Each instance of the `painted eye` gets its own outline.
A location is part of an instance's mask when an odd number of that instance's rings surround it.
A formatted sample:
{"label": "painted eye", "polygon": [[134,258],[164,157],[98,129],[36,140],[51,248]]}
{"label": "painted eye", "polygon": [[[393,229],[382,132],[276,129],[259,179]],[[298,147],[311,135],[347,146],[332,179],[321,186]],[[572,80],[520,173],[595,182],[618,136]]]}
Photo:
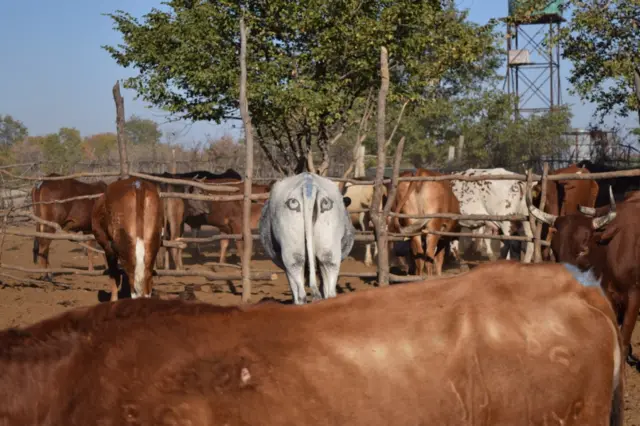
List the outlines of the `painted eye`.
{"label": "painted eye", "polygon": [[320,207],[321,213],[324,213],[326,211],[331,210],[333,206],[333,202],[331,199],[327,198],[323,198],[320,203]]}
{"label": "painted eye", "polygon": [[293,211],[299,212],[301,211],[300,204],[298,200],[294,198],[289,198],[285,203],[286,207]]}

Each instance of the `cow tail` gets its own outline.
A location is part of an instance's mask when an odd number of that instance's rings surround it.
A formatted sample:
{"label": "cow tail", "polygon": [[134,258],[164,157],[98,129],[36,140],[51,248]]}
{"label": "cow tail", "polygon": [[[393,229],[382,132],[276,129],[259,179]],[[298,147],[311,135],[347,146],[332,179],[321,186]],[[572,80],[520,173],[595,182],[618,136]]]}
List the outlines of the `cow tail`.
{"label": "cow tail", "polygon": [[145,190],[142,185],[141,181],[137,180],[134,182],[135,194],[135,202],[136,206],[135,211],[136,220],[135,241],[134,284],[133,288],[139,297],[145,294],[143,288],[144,282],[145,260],[144,227],[144,216]]}
{"label": "cow tail", "polygon": [[316,257],[314,252],[313,229],[315,218],[316,201],[317,189],[314,188],[310,179],[305,181],[305,184],[303,185],[301,197],[302,201],[302,210],[304,226],[305,242],[305,247],[307,254],[309,274],[309,285],[312,290],[317,289],[316,268]]}
{"label": "cow tail", "polygon": [[609,426],[622,426],[624,419],[624,389],[623,380],[621,377],[614,390],[612,400]]}
{"label": "cow tail", "polygon": [[[34,187],[32,190],[32,201],[34,210],[34,214],[36,217],[40,217],[40,204],[35,204],[40,201],[40,191],[38,187]],[[34,236],[33,247],[33,263],[36,264],[38,259],[39,249],[39,238]],[[42,226],[40,223],[36,223],[36,232],[42,232]]]}

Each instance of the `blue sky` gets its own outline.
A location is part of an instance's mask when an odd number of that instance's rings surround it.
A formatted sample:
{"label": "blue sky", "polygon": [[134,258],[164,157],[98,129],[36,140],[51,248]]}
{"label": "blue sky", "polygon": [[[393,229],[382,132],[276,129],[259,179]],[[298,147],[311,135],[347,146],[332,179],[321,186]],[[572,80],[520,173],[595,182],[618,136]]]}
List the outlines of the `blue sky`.
{"label": "blue sky", "polygon": [[[160,0],[67,0],[56,2],[49,0],[22,0],[14,2],[4,2],[0,16],[0,38],[3,42],[0,48],[3,60],[0,69],[0,114],[10,114],[26,124],[33,136],[55,132],[61,127],[76,127],[84,135],[115,130],[115,113],[111,90],[115,81],[133,75],[134,70],[120,68],[100,46],[105,44],[114,45],[120,41],[119,34],[112,30],[111,19],[100,14],[122,9],[140,17],[154,7],[161,7]],[[207,134],[217,138],[225,134],[238,135],[237,123],[217,125],[209,123],[173,123],[161,125],[163,132],[177,134],[177,140],[188,145],[195,141],[203,140]],[[491,18],[505,16],[507,12],[507,0],[456,0],[459,6],[470,10],[470,19],[483,23]],[[574,127],[587,127],[593,110],[592,105],[582,105],[579,99],[567,95],[567,77],[570,71],[570,64],[562,61],[563,101],[573,105]],[[134,100],[134,91],[124,90],[126,116],[135,114],[161,122],[165,120],[165,112],[149,108],[140,100]],[[623,122],[630,126],[636,126],[632,117]]]}

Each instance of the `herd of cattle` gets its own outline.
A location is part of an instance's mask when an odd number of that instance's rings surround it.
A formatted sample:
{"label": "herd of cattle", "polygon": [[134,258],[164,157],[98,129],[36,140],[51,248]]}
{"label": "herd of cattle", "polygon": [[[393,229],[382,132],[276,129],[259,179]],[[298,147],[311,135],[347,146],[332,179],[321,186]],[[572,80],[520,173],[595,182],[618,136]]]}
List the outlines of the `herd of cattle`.
{"label": "herd of cattle", "polygon": [[[253,193],[269,193],[267,201],[252,203],[251,228],[258,229],[265,253],[286,272],[296,307],[267,302],[247,307],[224,308],[201,303],[150,299],[155,261],[168,267],[169,252],[159,256],[162,239],[176,240],[182,236],[185,223],[196,230],[207,223],[227,234],[239,234],[242,227],[242,201],[204,201],[196,199],[160,198],[159,191],[224,195],[187,185],[169,184],[133,177],[110,183],[84,183],[73,179],[40,181],[31,192],[39,232],[55,232],[54,223],[65,231],[91,233],[104,251],[109,275],[113,278],[111,298],[116,301],[123,276],[130,284],[132,300],[77,309],[26,328],[0,332],[0,420],[6,424],[330,424],[355,423],[388,424],[512,424],[622,425],[623,361],[635,364],[630,341],[640,306],[640,194],[636,179],[548,181],[544,211],[536,207],[543,191],[540,184],[511,180],[457,181],[400,181],[387,223],[389,231],[416,235],[394,246],[400,261],[406,253],[416,274],[441,275],[446,253],[460,262],[458,239],[432,232],[454,232],[465,226],[477,234],[534,235],[528,222],[411,218],[439,213],[498,216],[531,214],[545,224],[543,232],[551,247],[543,252],[545,263],[532,265],[533,243],[504,243],[501,257],[524,256],[523,263],[508,260],[488,263],[456,276],[335,297],[340,265],[353,248],[356,229],[370,231],[373,185],[334,182],[314,174],[304,173],[264,185],[253,185]],[[199,171],[155,176],[242,187],[242,177],[232,169],[220,174]],[[34,241],[34,260],[47,269],[50,240],[38,237]],[[551,173],[584,173],[605,171],[583,162]],[[513,173],[502,169],[468,169],[463,175],[507,175]],[[180,248],[169,249],[175,268],[183,268]],[[420,169],[400,176],[439,176],[438,172]],[[51,201],[100,193],[100,197],[61,203]],[[312,300],[331,299],[306,305],[305,281],[310,285]],[[228,241],[221,240],[221,262],[225,259]],[[372,264],[370,243],[363,262]],[[497,258],[486,238],[488,256]],[[393,191],[386,186],[382,202]],[[89,269],[93,269],[92,253],[89,249]]]}

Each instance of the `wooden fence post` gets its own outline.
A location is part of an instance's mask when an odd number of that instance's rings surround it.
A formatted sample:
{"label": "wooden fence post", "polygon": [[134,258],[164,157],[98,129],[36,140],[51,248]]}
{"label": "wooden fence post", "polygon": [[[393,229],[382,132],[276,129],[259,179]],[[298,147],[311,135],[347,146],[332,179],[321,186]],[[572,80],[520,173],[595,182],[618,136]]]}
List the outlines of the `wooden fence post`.
{"label": "wooden fence post", "polygon": [[[542,222],[538,222],[535,229],[534,240],[534,262],[538,263],[542,262],[541,243]],[[546,197],[548,180],[549,166],[548,162],[544,162],[543,167],[543,173],[541,183],[541,199],[539,207],[543,212],[545,207],[546,201]]]}
{"label": "wooden fence post", "polygon": [[126,145],[125,124],[125,118],[124,101],[121,95],[119,81],[116,82],[112,90],[114,100],[116,107],[117,142],[118,142],[120,161],[120,179],[128,178],[129,168]]}
{"label": "wooden fence post", "polygon": [[247,70],[246,65],[247,33],[244,18],[240,18],[240,36],[241,40],[240,55],[240,110],[244,126],[246,158],[244,184],[243,213],[243,235],[242,239],[243,243],[242,268],[242,303],[249,303],[251,296],[251,282],[250,267],[252,252],[253,240],[251,230],[251,199],[253,172],[253,136],[251,120],[249,113],[247,95]]}
{"label": "wooden fence post", "polygon": [[377,149],[377,164],[373,198],[370,210],[371,216],[375,231],[378,248],[378,286],[389,286],[389,262],[386,224],[383,213],[380,211],[382,206],[383,179],[384,179],[386,142],[385,129],[386,98],[388,93],[389,87],[388,53],[386,48],[383,46],[380,53],[380,66],[381,82],[379,92],[378,101],[376,131]]}

